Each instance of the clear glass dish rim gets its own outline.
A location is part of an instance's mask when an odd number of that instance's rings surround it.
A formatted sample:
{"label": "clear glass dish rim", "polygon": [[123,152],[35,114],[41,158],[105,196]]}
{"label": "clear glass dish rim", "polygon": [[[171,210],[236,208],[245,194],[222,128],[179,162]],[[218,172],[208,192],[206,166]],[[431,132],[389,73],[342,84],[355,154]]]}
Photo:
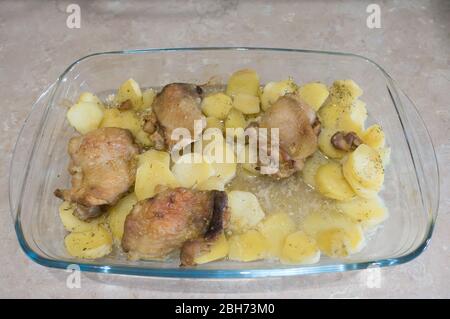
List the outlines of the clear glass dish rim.
{"label": "clear glass dish rim", "polygon": [[[145,268],[133,266],[111,266],[100,263],[85,263],[77,261],[66,261],[47,258],[36,253],[28,244],[25,239],[20,222],[20,205],[18,205],[16,214],[13,210],[12,185],[13,181],[12,171],[14,154],[10,164],[9,189],[9,201],[17,237],[21,248],[30,259],[41,265],[54,268],[65,269],[72,264],[78,265],[81,271],[127,275],[158,277],[193,278],[250,278],[301,275],[347,271],[378,267],[383,267],[403,264],[416,258],[427,248],[432,236],[439,208],[440,194],[440,174],[434,145],[428,130],[414,103],[405,93],[401,91],[411,104],[421,122],[431,144],[437,180],[437,196],[434,210],[430,212],[431,218],[427,226],[428,231],[422,242],[411,252],[397,258],[389,258],[353,263],[347,263],[313,266],[293,266],[288,268],[258,269],[208,269],[186,268]],[[391,76],[378,64],[374,61],[361,55],[342,52],[285,48],[226,46],[228,47],[187,47],[165,48],[151,48],[98,52],[90,54],[80,58],[68,66],[52,85],[47,88],[35,102],[20,131],[13,151],[15,155],[17,145],[28,120],[40,100],[50,92],[51,94],[48,105],[52,104],[55,92],[67,73],[71,71],[76,65],[89,58],[105,55],[121,55],[140,54],[160,52],[191,51],[258,51],[291,52],[353,57],[370,63],[383,73],[387,80],[392,86],[394,90],[399,90]],[[18,202],[22,202],[23,194],[23,186],[22,184]],[[39,131],[43,128],[41,124],[36,130]],[[24,176],[23,184],[28,176]],[[31,153],[34,153],[34,144]]]}

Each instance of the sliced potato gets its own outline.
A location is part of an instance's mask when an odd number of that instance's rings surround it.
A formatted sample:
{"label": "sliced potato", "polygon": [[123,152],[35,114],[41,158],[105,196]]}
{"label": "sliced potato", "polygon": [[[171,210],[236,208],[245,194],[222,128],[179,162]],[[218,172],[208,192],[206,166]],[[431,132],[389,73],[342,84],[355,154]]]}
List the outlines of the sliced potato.
{"label": "sliced potato", "polygon": [[[343,164],[343,173],[348,182],[357,194],[363,197],[373,197],[381,188],[384,181],[384,170],[382,161],[378,152],[365,144],[361,144],[357,149],[348,156]],[[364,191],[364,189],[368,189],[369,193]]]}
{"label": "sliced potato", "polygon": [[213,177],[219,178],[223,180],[224,184],[228,183],[235,177],[237,165],[236,160],[232,147],[226,143],[225,139],[222,139],[222,143],[216,143],[217,150],[222,150],[222,154],[217,154],[219,155],[211,154],[215,157],[208,156],[207,159],[214,169],[214,173]]}
{"label": "sliced potato", "polygon": [[318,262],[320,258],[320,251],[315,240],[311,237],[307,235],[302,231],[298,231],[288,235],[285,240],[281,252],[281,262],[285,264],[313,264]]}
{"label": "sliced potato", "polygon": [[210,128],[214,129],[215,128],[219,129],[222,132],[224,132],[225,128],[224,123],[220,120],[214,117],[207,117],[206,120],[206,127],[207,129]]}
{"label": "sliced potato", "polygon": [[75,257],[83,258],[88,259],[94,259],[103,257],[109,254],[112,250],[112,238],[111,234],[104,226],[98,226],[92,230],[81,232],[75,232],[71,233],[65,237],[64,243],[67,250],[69,254]]}
{"label": "sliced potato", "polygon": [[163,163],[158,161],[148,161],[138,166],[136,174],[135,189],[135,193],[138,200],[141,200],[152,197],[156,194],[164,189],[164,187],[179,187],[180,185],[177,179],[167,166]]}
{"label": "sliced potato", "polygon": [[205,160],[201,154],[195,153],[190,153],[182,156],[176,161],[172,168],[173,173],[176,178],[181,186],[187,188],[194,187],[206,181],[209,177],[213,176],[215,172],[213,166]]}
{"label": "sliced potato", "polygon": [[354,132],[359,134],[363,131],[366,118],[367,118],[367,113],[364,102],[358,100],[353,103],[344,106],[333,103],[328,103],[323,107],[319,111],[319,116],[321,123],[324,128],[332,129],[336,129],[341,131],[350,132]]}
{"label": "sliced potato", "polygon": [[194,258],[194,262],[197,264],[202,264],[207,263],[225,258],[228,255],[229,251],[229,245],[227,240],[224,234],[222,233],[214,242],[209,248],[209,250],[199,255]]}
{"label": "sliced potato", "polygon": [[138,201],[136,196],[133,192],[121,199],[113,206],[108,209],[108,224],[110,228],[113,237],[115,241],[120,242],[123,236],[125,220],[127,216],[131,211],[134,205]]}
{"label": "sliced potato", "polygon": [[350,201],[342,202],[337,203],[337,208],[353,220],[361,225],[363,229],[369,229],[374,227],[383,222],[387,217],[387,210],[382,201],[379,197],[368,199],[358,197]]}
{"label": "sliced potato", "polygon": [[88,221],[83,221],[78,218],[74,215],[74,211],[75,207],[74,205],[68,202],[63,202],[59,208],[59,215],[63,225],[66,230],[72,232],[82,232],[91,230],[97,227],[101,223],[105,222],[105,215],[101,215],[100,217],[95,218]]}
{"label": "sliced potato", "polygon": [[208,117],[214,117],[222,120],[226,118],[228,113],[232,107],[232,101],[231,97],[223,93],[219,92],[208,96],[204,98],[201,105],[203,113]]}
{"label": "sliced potato", "polygon": [[143,98],[141,90],[138,83],[134,79],[129,79],[121,84],[119,88],[115,97],[115,104],[120,105],[128,100],[130,101],[134,109],[136,110],[141,108],[143,103]]}
{"label": "sliced potato", "polygon": [[249,69],[243,69],[239,70],[232,74],[228,81],[226,92],[226,94],[230,96],[234,96],[238,94],[247,94],[257,96],[259,91],[259,77],[257,73],[253,70]]}
{"label": "sliced potato", "polygon": [[350,218],[343,214],[338,212],[313,212],[304,218],[303,229],[307,235],[312,236],[315,240],[321,252],[331,257],[344,257],[360,251],[363,247],[365,242],[363,233],[360,225],[351,220]]}
{"label": "sliced potato", "polygon": [[158,151],[154,149],[151,149],[147,151],[138,155],[138,165],[140,165],[147,162],[160,162],[166,166],[166,167],[170,167],[170,155],[168,152],[162,151]]}
{"label": "sliced potato", "polygon": [[98,128],[104,116],[104,107],[96,103],[90,102],[78,102],[70,107],[66,115],[69,122],[76,130],[82,134],[85,134]]}
{"label": "sliced potato", "polygon": [[267,216],[258,226],[258,231],[263,235],[266,240],[267,246],[268,256],[274,258],[280,258],[285,238],[291,233],[295,231],[296,226],[295,223],[289,215],[285,213],[276,213]]}
{"label": "sliced potato", "polygon": [[349,200],[355,197],[355,193],[345,178],[342,172],[342,168],[340,164],[335,162],[331,162],[324,165],[320,166],[317,172],[315,177],[316,189],[323,195],[329,198],[335,199],[341,201]]}
{"label": "sliced potato", "polygon": [[230,128],[237,129],[235,128],[240,128],[245,129],[245,128],[247,124],[244,115],[238,110],[233,108],[228,114],[226,119],[225,122],[225,127],[226,129]]}
{"label": "sliced potato", "polygon": [[362,89],[352,80],[336,80],[330,89],[330,101],[336,103],[340,105],[349,105],[355,100],[363,94]]}
{"label": "sliced potato", "polygon": [[78,102],[85,102],[97,104],[99,106],[104,107],[103,103],[101,101],[97,96],[92,93],[88,92],[83,92],[80,96],[79,95]]}
{"label": "sliced potato", "polygon": [[298,95],[309,105],[317,112],[329,96],[329,92],[327,87],[325,84],[317,82],[312,82],[306,84],[302,86],[298,89]]}
{"label": "sliced potato", "polygon": [[318,138],[318,142],[319,148],[325,155],[331,158],[338,159],[343,158],[346,154],[347,153],[343,151],[335,148],[331,143],[331,139],[334,134],[340,130],[333,128],[323,128],[320,133]]}
{"label": "sliced potato", "polygon": [[258,231],[254,230],[250,230],[242,234],[236,235],[231,236],[228,241],[229,245],[229,251],[228,255],[229,259],[233,260],[246,262],[253,261],[265,258],[267,249],[267,244],[265,239]]}
{"label": "sliced potato", "polygon": [[260,101],[258,96],[251,95],[245,94],[238,94],[233,97],[233,101],[232,104],[234,108],[240,111],[244,114],[255,114],[260,112]]}
{"label": "sliced potato", "polygon": [[276,82],[270,82],[264,86],[261,95],[261,99],[262,109],[265,111],[274,103],[278,100],[278,98],[286,94],[295,92],[296,88],[296,84],[294,83],[292,79]]}
{"label": "sliced potato", "polygon": [[200,190],[206,190],[204,191],[211,190],[215,190],[224,191],[226,183],[225,183],[224,179],[221,178],[216,176],[211,176],[206,180],[202,182],[195,187],[195,189]]}
{"label": "sliced potato", "polygon": [[265,214],[260,205],[258,200],[255,195],[249,192],[235,190],[228,193],[228,205],[231,213],[230,218],[230,230],[234,232],[241,232],[256,226],[260,221],[264,218]]}
{"label": "sliced potato", "polygon": [[315,176],[319,167],[329,162],[329,161],[320,151],[316,151],[312,156],[307,159],[303,168],[301,172],[302,174],[303,181],[310,186],[314,188],[316,188]]}
{"label": "sliced potato", "polygon": [[391,148],[389,147],[384,147],[380,149],[379,148],[378,152],[382,161],[384,167],[385,167],[390,164]]}
{"label": "sliced potato", "polygon": [[372,148],[377,150],[383,148],[385,144],[385,135],[380,125],[376,124],[372,125],[367,130],[363,132],[362,137],[363,142]]}
{"label": "sliced potato", "polygon": [[146,89],[142,94],[142,104],[140,108],[141,109],[149,109],[152,105],[157,93],[154,89],[150,88],[148,89]]}

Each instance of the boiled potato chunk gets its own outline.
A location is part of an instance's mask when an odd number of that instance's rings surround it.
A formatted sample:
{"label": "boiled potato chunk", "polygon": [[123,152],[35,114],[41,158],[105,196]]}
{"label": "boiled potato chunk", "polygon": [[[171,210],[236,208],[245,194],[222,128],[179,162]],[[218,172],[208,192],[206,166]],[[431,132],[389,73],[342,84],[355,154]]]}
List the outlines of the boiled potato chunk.
{"label": "boiled potato chunk", "polygon": [[208,157],[208,162],[210,162],[213,169],[214,169],[214,173],[213,177],[216,177],[223,180],[224,184],[228,183],[235,177],[236,173],[237,164],[235,154],[234,156],[233,148],[223,140],[221,145],[216,144],[217,149],[223,151],[220,157],[220,153],[213,157]]}
{"label": "boiled potato chunk", "polygon": [[266,84],[261,94],[261,99],[262,109],[265,111],[274,103],[278,100],[278,98],[286,94],[295,92],[296,88],[296,84],[294,83],[292,79],[276,82],[270,82]]}
{"label": "boiled potato chunk", "polygon": [[307,159],[304,166],[302,170],[302,177],[304,182],[310,186],[314,188],[316,188],[315,176],[319,167],[329,162],[329,161],[320,151],[316,151],[312,156]]}
{"label": "boiled potato chunk", "polygon": [[323,195],[329,198],[335,199],[339,201],[343,201],[352,199],[356,195],[352,188],[348,183],[345,178],[342,172],[342,168],[340,164],[335,162],[331,162],[324,165],[320,166],[317,172],[315,177],[316,189]]}
{"label": "boiled potato chunk", "polygon": [[142,94],[142,104],[140,108],[143,109],[147,109],[151,107],[155,98],[157,93],[154,89],[150,88],[148,89],[146,89]]}
{"label": "boiled potato chunk", "polygon": [[216,128],[220,130],[222,132],[224,132],[225,127],[223,122],[217,118],[213,117],[207,117],[206,120],[206,127],[207,129],[211,128],[212,129]]}
{"label": "boiled potato chunk", "polygon": [[78,102],[70,107],[66,115],[69,122],[76,130],[82,134],[85,134],[98,128],[102,120],[104,115],[104,111],[103,106],[93,102]]}
{"label": "boiled potato chunk", "polygon": [[260,102],[259,97],[251,95],[245,94],[238,94],[233,97],[233,104],[232,104],[234,108],[240,111],[244,114],[255,114],[260,112]]}
{"label": "boiled potato chunk", "polygon": [[230,230],[234,232],[241,232],[254,227],[264,218],[265,214],[260,205],[258,200],[255,195],[249,192],[235,190],[228,193],[228,204],[230,211]]}
{"label": "boiled potato chunk", "polygon": [[209,177],[213,176],[215,172],[213,166],[205,160],[201,154],[197,153],[190,153],[182,156],[176,161],[172,168],[173,173],[176,178],[181,186],[187,188],[194,187],[206,181]]}
{"label": "boiled potato chunk", "polygon": [[363,131],[365,123],[367,116],[367,111],[364,102],[358,100],[353,103],[343,106],[333,103],[327,104],[319,110],[319,116],[321,123],[324,128],[333,128],[341,131],[350,132],[354,132],[359,134]]}
{"label": "boiled potato chunk", "polygon": [[206,180],[202,182],[197,186],[195,188],[198,190],[206,190],[204,191],[215,190],[224,191],[226,183],[225,183],[224,179],[221,178],[216,176],[211,176]]}
{"label": "boiled potato chunk", "polygon": [[239,150],[238,148],[237,153],[237,160],[247,173],[249,173],[252,175],[257,176],[261,174],[260,170],[258,166],[258,157],[257,150],[252,148],[251,149],[248,143],[246,146]]}
{"label": "boiled potato chunk", "polygon": [[306,234],[302,231],[298,231],[288,235],[285,240],[281,252],[281,262],[285,264],[313,264],[318,262],[320,258],[320,251],[314,239]]}
{"label": "boiled potato chunk", "polygon": [[383,203],[381,199],[377,195],[377,197],[369,199],[362,198],[358,197],[350,201],[342,202],[337,203],[337,208],[353,220],[361,225],[363,229],[370,229],[376,226],[384,221],[387,217],[387,210]]}
{"label": "boiled potato chunk", "polygon": [[230,96],[234,96],[238,94],[246,94],[250,95],[257,96],[259,91],[259,77],[257,73],[253,70],[249,69],[243,69],[239,70],[232,74],[228,81],[226,92],[226,94]]}
{"label": "boiled potato chunk", "polygon": [[135,112],[131,110],[121,111],[118,109],[113,108],[111,109],[106,109],[104,115],[103,119],[99,127],[116,127],[130,130],[133,135],[136,139],[136,141],[145,146],[151,146],[152,144],[149,138],[147,133],[143,131],[141,123],[141,119],[137,116]]}
{"label": "boiled potato chunk", "polygon": [[229,251],[229,245],[227,240],[224,234],[222,233],[212,244],[209,248],[209,251],[206,252],[199,255],[194,258],[194,263],[197,264],[202,264],[207,263],[225,258],[228,255]]}
{"label": "boiled potato chunk", "polygon": [[170,165],[170,154],[167,152],[163,151],[159,151],[152,149],[138,155],[138,165],[145,164],[143,163],[150,162],[159,162],[163,164],[167,167],[171,166]]}
{"label": "boiled potato chunk", "polygon": [[93,103],[98,105],[102,107],[104,107],[103,103],[101,101],[97,96],[92,93],[88,92],[84,92],[79,96],[78,101],[79,102],[84,102]]}
{"label": "boiled potato chunk", "polygon": [[127,216],[131,211],[134,205],[138,201],[136,196],[133,192],[118,201],[116,204],[108,209],[108,224],[110,228],[113,237],[115,241],[120,242],[123,236],[125,220]]}
{"label": "boiled potato chunk", "polygon": [[362,137],[363,142],[374,149],[380,149],[384,147],[385,143],[385,135],[380,125],[376,124],[372,125],[367,130],[363,132]]}
{"label": "boiled potato chunk", "polygon": [[385,167],[390,164],[391,148],[389,147],[384,147],[380,149],[379,148],[378,152],[382,161],[384,167]]}
{"label": "boiled potato chunk", "polygon": [[298,95],[309,105],[316,111],[318,111],[328,97],[329,93],[327,86],[325,84],[317,82],[312,82],[304,85],[300,87],[298,91]]}
{"label": "boiled potato chunk", "polygon": [[233,129],[240,128],[245,129],[246,125],[246,121],[244,115],[238,110],[233,108],[229,112],[225,121],[225,128],[235,128]]}
{"label": "boiled potato chunk", "polygon": [[321,252],[331,257],[344,257],[358,252],[363,248],[365,241],[361,226],[342,213],[333,211],[328,212],[314,212],[310,214],[304,219],[303,228],[306,234],[314,238]]}
{"label": "boiled potato chunk", "polygon": [[223,93],[219,92],[208,96],[204,98],[201,105],[203,113],[208,117],[214,117],[222,120],[226,118],[228,113],[232,107],[232,98],[227,95]]}
{"label": "boiled potato chunk", "polygon": [[91,230],[97,227],[101,223],[105,222],[105,215],[100,215],[102,216],[96,218],[89,221],[83,221],[78,218],[74,215],[74,211],[75,207],[74,205],[68,202],[63,202],[59,208],[59,215],[63,225],[66,230],[72,232],[82,232]]}
{"label": "boiled potato chunk", "polygon": [[266,217],[258,226],[258,230],[263,236],[266,240],[267,246],[268,256],[272,258],[280,258],[285,238],[291,233],[295,231],[296,227],[295,223],[289,215],[285,213],[276,213]]}
{"label": "boiled potato chunk", "polygon": [[121,84],[119,88],[115,97],[115,102],[119,105],[128,100],[130,101],[132,105],[134,110],[140,109],[143,103],[143,98],[141,90],[138,83],[134,79],[130,79]]}
{"label": "boiled potato chunk", "polygon": [[378,152],[365,144],[361,144],[358,148],[349,155],[343,165],[343,173],[348,182],[359,196],[366,197],[372,197],[381,190],[384,180],[384,170],[382,161]]}
{"label": "boiled potato chunk", "polygon": [[71,233],[65,237],[64,243],[67,250],[69,254],[75,257],[83,258],[88,259],[94,259],[103,257],[109,254],[112,250],[112,242],[113,242],[111,234],[104,226],[98,226],[92,230],[81,232],[75,232]]}
{"label": "boiled potato chunk", "polygon": [[331,158],[338,159],[343,158],[346,154],[347,153],[343,151],[335,148],[331,143],[331,139],[334,134],[340,130],[333,128],[323,128],[320,133],[318,139],[318,145],[320,150],[327,156]]}
{"label": "boiled potato chunk", "polygon": [[267,249],[266,239],[256,230],[250,230],[242,234],[236,235],[231,236],[228,241],[229,245],[229,251],[228,255],[229,259],[233,260],[246,262],[253,261],[265,258]]}
{"label": "boiled potato chunk", "polygon": [[363,94],[362,89],[352,80],[336,80],[330,89],[330,100],[341,105],[349,105],[355,100]]}
{"label": "boiled potato chunk", "polygon": [[141,200],[152,197],[156,194],[164,189],[164,187],[168,187],[172,188],[180,186],[180,184],[177,179],[174,175],[170,170],[168,166],[161,162],[157,161],[148,161],[138,166],[136,174],[135,189],[135,193],[138,200]]}

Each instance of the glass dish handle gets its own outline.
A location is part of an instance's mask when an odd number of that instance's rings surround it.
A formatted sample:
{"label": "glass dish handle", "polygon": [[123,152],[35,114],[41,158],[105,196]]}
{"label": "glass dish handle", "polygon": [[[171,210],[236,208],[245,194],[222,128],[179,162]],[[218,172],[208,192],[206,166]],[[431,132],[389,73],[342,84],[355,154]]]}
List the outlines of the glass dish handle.
{"label": "glass dish handle", "polygon": [[20,131],[14,149],[10,164],[9,177],[9,196],[10,210],[14,223],[16,220],[19,204],[26,177],[28,171],[28,167],[38,133],[39,130],[42,126],[42,124],[49,100],[51,97],[55,87],[55,83],[53,83],[43,92],[35,102]]}

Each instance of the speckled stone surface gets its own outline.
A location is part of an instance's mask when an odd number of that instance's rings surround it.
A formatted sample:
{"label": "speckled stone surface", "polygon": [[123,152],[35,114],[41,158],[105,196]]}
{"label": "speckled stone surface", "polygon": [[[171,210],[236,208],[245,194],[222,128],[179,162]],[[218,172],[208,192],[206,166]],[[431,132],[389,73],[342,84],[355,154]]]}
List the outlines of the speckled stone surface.
{"label": "speckled stone surface", "polygon": [[[415,1],[257,1],[247,0],[215,1],[114,1],[15,1],[0,1],[0,94],[2,101],[0,155],[0,240],[2,253],[0,257],[0,297],[90,298],[119,297],[177,298],[182,297],[244,298],[325,297],[373,298],[392,297],[450,297],[450,137],[450,2],[445,0]],[[441,171],[441,194],[440,213],[433,238],[428,249],[416,259],[404,265],[381,269],[379,285],[373,285],[371,270],[303,277],[221,281],[215,280],[157,279],[87,274],[82,273],[80,290],[66,288],[67,272],[39,266],[26,257],[19,247],[10,216],[8,200],[8,181],[11,153],[19,130],[35,99],[72,61],[91,52],[131,48],[201,46],[224,46],[262,46],[344,51],[366,55],[381,64],[416,103],[431,133],[436,149]],[[381,29],[366,28],[366,5],[376,2],[381,6]],[[66,6],[74,2],[81,6],[81,29],[66,28]]]}

